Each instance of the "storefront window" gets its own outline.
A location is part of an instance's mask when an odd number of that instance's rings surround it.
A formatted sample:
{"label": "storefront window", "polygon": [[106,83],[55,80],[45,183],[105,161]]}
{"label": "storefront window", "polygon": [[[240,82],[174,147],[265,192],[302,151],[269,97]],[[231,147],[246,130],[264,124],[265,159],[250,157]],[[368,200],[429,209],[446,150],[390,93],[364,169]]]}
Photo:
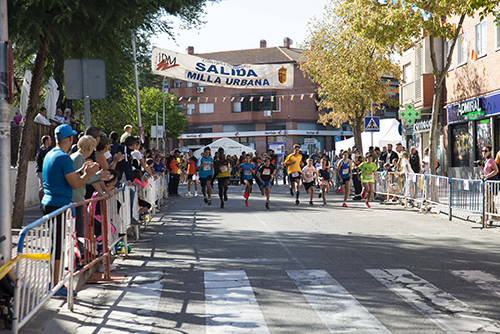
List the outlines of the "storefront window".
{"label": "storefront window", "polygon": [[[320,136],[315,137],[297,136],[297,144],[301,145],[301,148],[303,152],[305,152],[310,155],[314,153],[315,148],[318,148],[320,152],[324,151],[325,147],[325,137],[318,137]],[[306,138],[312,138],[316,139],[316,143],[314,144],[306,144],[305,141]]]}
{"label": "storefront window", "polygon": [[476,160],[482,159],[481,158],[481,151],[484,146],[488,145],[492,145],[491,128],[491,124],[489,119],[483,119],[485,120],[477,121],[476,124],[476,146],[477,144],[476,153]]}
{"label": "storefront window", "polygon": [[251,149],[255,149],[255,137],[237,137],[233,138],[230,138],[244,145],[253,148]]}
{"label": "storefront window", "polygon": [[470,151],[469,134],[468,123],[454,125],[452,131],[453,148],[452,157],[452,163],[453,167],[468,167],[470,158]]}

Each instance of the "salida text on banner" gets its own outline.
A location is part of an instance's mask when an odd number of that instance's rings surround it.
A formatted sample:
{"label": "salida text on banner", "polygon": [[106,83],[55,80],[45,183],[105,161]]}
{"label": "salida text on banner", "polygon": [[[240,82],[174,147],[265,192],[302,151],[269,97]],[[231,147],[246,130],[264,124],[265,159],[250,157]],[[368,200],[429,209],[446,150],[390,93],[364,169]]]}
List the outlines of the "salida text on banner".
{"label": "salida text on banner", "polygon": [[286,89],[293,87],[294,75],[293,77],[294,65],[289,63],[285,64],[246,64],[235,66],[220,61],[208,59],[186,54],[183,54],[158,48],[153,48],[152,53],[152,72],[156,74],[182,80],[221,87],[250,89],[261,88]]}

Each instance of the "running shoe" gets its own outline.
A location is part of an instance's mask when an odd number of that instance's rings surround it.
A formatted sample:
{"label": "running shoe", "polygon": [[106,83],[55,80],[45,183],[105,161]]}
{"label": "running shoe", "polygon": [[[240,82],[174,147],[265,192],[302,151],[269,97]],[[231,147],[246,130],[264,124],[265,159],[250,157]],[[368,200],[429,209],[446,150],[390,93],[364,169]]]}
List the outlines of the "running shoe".
{"label": "running shoe", "polygon": [[366,193],[364,189],[363,188],[361,195],[362,198],[364,199],[366,197]]}
{"label": "running shoe", "polygon": [[224,201],[222,201],[220,205],[221,208],[224,208]]}
{"label": "running shoe", "polygon": [[208,205],[210,206],[212,203],[211,199],[208,199]]}
{"label": "running shoe", "polygon": [[320,191],[318,194],[318,198],[321,198],[322,197],[322,193]]}
{"label": "running shoe", "polygon": [[228,201],[228,198],[227,193],[224,193],[224,201]]}
{"label": "running shoe", "polygon": [[342,193],[342,189],[341,185],[338,189],[338,193],[341,194]]}
{"label": "running shoe", "polygon": [[188,192],[188,196],[191,196],[191,192],[189,190]]}
{"label": "running shoe", "polygon": [[342,203],[344,204],[342,206],[347,208],[348,207],[346,203]]}
{"label": "running shoe", "polygon": [[248,201],[247,199],[245,202],[245,206],[249,207],[247,206],[249,206]]}
{"label": "running shoe", "polygon": [[208,201],[207,197],[204,197],[204,202],[207,203],[208,203]]}
{"label": "running shoe", "polygon": [[265,206],[267,208],[265,209],[270,209],[268,201]]}
{"label": "running shoe", "polygon": [[195,197],[198,196],[197,190],[194,194]]}
{"label": "running shoe", "polygon": [[322,202],[324,203],[321,205],[326,206],[326,202]]}
{"label": "running shoe", "polygon": [[290,195],[293,196],[294,196],[294,192],[292,188],[290,188]]}
{"label": "running shoe", "polygon": [[370,208],[370,204],[367,202],[365,202],[365,206],[368,208]]}
{"label": "running shoe", "polygon": [[248,197],[248,193],[246,192],[244,192],[244,198],[247,199]]}
{"label": "running shoe", "polygon": [[313,205],[313,202],[311,201],[308,203],[311,205]]}
{"label": "running shoe", "polygon": [[295,205],[298,205],[300,203],[299,200],[296,200],[295,203]]}

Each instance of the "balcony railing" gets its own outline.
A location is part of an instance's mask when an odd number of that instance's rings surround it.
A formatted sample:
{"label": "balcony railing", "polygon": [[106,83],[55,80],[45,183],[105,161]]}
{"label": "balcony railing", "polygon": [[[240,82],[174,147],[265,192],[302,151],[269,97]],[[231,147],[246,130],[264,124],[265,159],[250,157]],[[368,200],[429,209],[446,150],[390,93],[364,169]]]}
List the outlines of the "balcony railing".
{"label": "balcony railing", "polygon": [[409,103],[416,101],[415,100],[415,81],[402,85],[402,93],[401,100],[403,105]]}

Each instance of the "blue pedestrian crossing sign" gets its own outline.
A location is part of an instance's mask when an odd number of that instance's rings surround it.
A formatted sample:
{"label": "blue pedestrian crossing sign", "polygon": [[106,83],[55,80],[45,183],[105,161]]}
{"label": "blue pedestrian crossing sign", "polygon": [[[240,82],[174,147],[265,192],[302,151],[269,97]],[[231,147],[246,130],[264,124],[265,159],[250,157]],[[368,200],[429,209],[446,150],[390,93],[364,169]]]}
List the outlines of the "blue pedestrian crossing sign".
{"label": "blue pedestrian crossing sign", "polygon": [[339,136],[334,136],[334,141],[336,142],[340,142],[341,141],[341,137]]}
{"label": "blue pedestrian crossing sign", "polygon": [[375,117],[371,116],[369,117],[364,117],[364,124],[365,132],[379,132],[380,130],[380,119],[379,117]]}

